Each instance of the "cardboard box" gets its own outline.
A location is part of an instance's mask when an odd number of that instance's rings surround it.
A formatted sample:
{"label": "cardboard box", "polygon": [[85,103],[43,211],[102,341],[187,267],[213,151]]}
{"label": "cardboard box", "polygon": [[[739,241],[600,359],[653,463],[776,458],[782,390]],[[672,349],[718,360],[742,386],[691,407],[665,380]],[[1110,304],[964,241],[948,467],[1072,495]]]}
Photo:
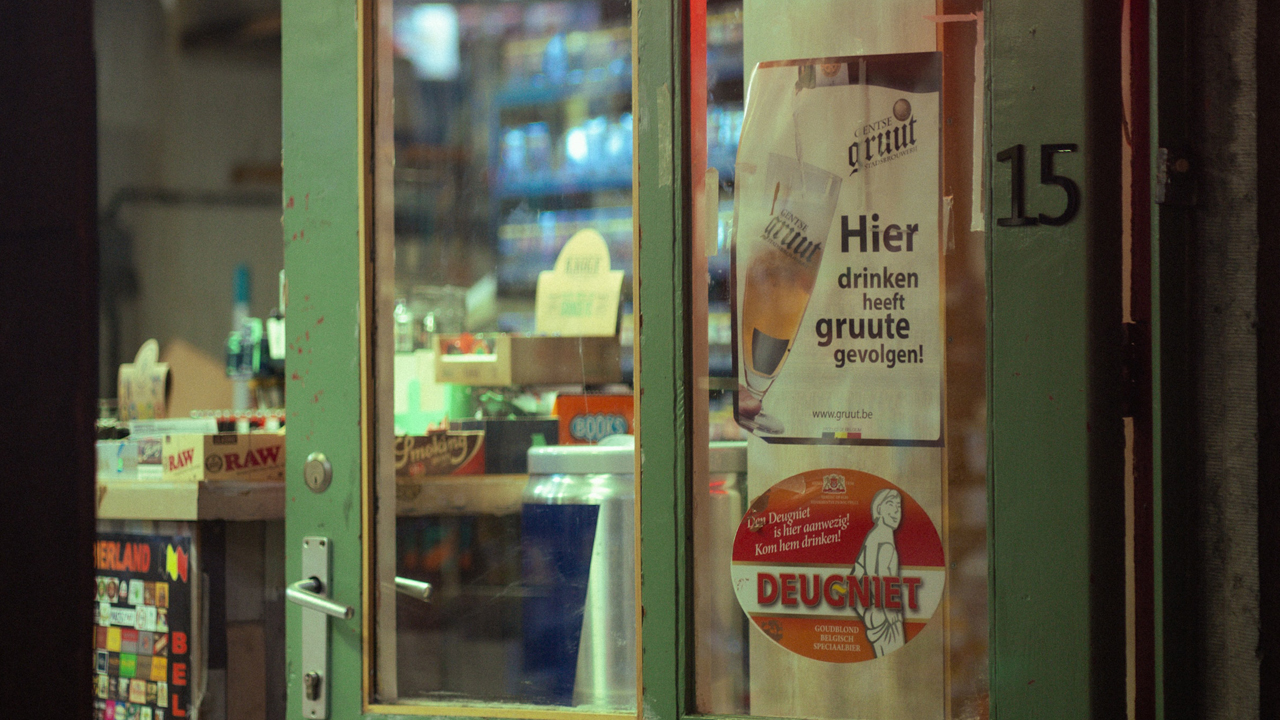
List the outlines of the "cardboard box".
{"label": "cardboard box", "polygon": [[164,480],[228,480],[283,481],[285,471],[285,435],[281,433],[220,433],[216,434],[169,434],[164,436],[162,463]]}
{"label": "cardboard box", "polygon": [[475,419],[450,422],[451,431],[468,431],[483,430],[485,437],[484,460],[485,474],[527,474],[527,452],[537,436],[541,436],[541,445],[558,445],[559,422],[555,417],[535,418],[493,419]]}
{"label": "cardboard box", "polygon": [[565,445],[586,444],[595,444],[605,437],[617,434],[634,434],[634,395],[576,395],[562,394],[557,396],[553,413],[559,417],[559,444]]}
{"label": "cardboard box", "polygon": [[614,383],[622,381],[621,347],[617,336],[599,337],[560,337],[501,334],[478,334],[465,339],[481,343],[492,352],[480,353],[458,353],[454,344],[464,336],[444,335],[437,337],[435,382],[487,387],[510,386]]}
{"label": "cardboard box", "polygon": [[484,433],[475,431],[439,431],[417,436],[398,436],[395,441],[395,470],[397,479],[415,479],[434,476],[465,475],[482,475],[485,471],[485,458]]}

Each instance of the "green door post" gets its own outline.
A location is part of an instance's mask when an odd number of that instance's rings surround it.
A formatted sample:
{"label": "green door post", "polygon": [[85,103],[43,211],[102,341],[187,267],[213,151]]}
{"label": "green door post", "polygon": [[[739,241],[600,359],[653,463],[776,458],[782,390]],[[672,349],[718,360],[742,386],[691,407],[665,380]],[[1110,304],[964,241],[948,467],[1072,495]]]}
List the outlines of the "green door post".
{"label": "green door post", "polygon": [[638,200],[636,230],[636,368],[642,369],[637,390],[641,468],[640,519],[643,701],[646,714],[662,720],[674,720],[684,712],[691,694],[692,619],[688,559],[690,535],[686,532],[691,484],[690,427],[692,372],[690,358],[691,326],[686,298],[690,285],[687,171],[689,165],[683,129],[685,125],[685,4],[669,0],[632,0],[635,47],[634,107],[637,114],[635,180]]}
{"label": "green door post", "polygon": [[[1002,2],[987,2],[989,317],[989,507],[992,706],[995,718],[1115,718],[1125,716],[1124,439],[1119,403],[1121,225],[1120,208],[1120,3],[1074,1]],[[1079,188],[1079,211],[1066,221],[1069,189],[1052,176],[1064,177]],[[1015,181],[1015,169],[1021,170],[1023,191]]]}
{"label": "green door post", "polygon": [[[337,0],[284,0],[282,8],[283,122],[283,235],[289,292],[287,315],[289,347],[286,365],[287,389],[286,570],[290,582],[301,578],[300,550],[303,536],[316,535],[329,538],[332,547],[331,598],[357,609],[352,620],[330,619],[330,666],[324,679],[329,691],[329,718],[355,718],[361,713],[362,661],[362,577],[361,526],[362,430],[361,413],[362,255],[362,96],[361,29],[357,3]],[[300,608],[290,603],[287,607],[287,672],[290,717],[301,717]],[[323,452],[333,466],[332,484],[321,494],[312,493],[303,483],[302,465],[311,452]]]}

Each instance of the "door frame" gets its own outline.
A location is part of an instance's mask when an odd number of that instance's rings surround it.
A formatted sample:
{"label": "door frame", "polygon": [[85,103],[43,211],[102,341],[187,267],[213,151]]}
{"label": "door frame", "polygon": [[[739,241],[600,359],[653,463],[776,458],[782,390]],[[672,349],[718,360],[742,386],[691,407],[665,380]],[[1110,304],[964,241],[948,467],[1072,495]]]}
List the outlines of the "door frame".
{"label": "door frame", "polygon": [[[1124,520],[1122,431],[1118,431],[1122,339],[1116,314],[1119,264],[1111,255],[1119,209],[1117,96],[1119,19],[1103,2],[1061,1],[987,9],[987,148],[1066,141],[1080,145],[1079,177],[1087,192],[1075,227],[1016,232],[989,222],[989,522],[992,710],[1008,717],[1100,717],[1123,712],[1124,688],[1123,613],[1116,613],[1106,589],[1124,585]],[[375,77],[373,0],[282,0],[284,182],[282,223],[289,282],[288,426],[286,564],[289,580],[299,577],[301,537],[319,533],[333,538],[333,597],[359,607],[352,621],[330,620],[330,717],[390,714],[390,708],[368,706],[375,662],[370,642],[378,600],[364,582],[365,569],[381,562],[362,542],[376,531],[374,479],[388,475],[374,466],[382,416],[369,413],[382,390],[373,382],[389,359],[372,354],[372,332],[387,332],[389,309],[365,279],[388,261],[381,234],[390,218],[375,191],[375,127]],[[637,386],[639,565],[643,573],[639,647],[645,713],[668,719],[692,713],[692,621],[689,546],[693,377],[690,356],[696,313],[687,312],[691,231],[688,127],[684,120],[689,72],[687,14],[676,0],[633,0],[633,106],[635,110],[636,366],[645,368]],[[313,493],[302,482],[302,464],[311,452],[324,452],[333,467],[333,482],[322,496]],[[1085,97],[1084,110],[1045,118],[1034,113],[1050,90]],[[431,712],[512,717],[552,717],[555,711],[433,707]],[[1000,209],[1008,197],[996,189],[1008,170],[988,160],[987,208]],[[299,609],[287,607],[287,649],[294,658],[299,644]],[[300,715],[298,668],[289,662],[289,712]],[[1045,247],[1056,260],[1053,272],[1043,272]],[[1062,586],[1095,589],[1063,594]],[[1037,343],[1017,342],[1035,330]],[[1044,291],[1034,297],[1018,287]]]}

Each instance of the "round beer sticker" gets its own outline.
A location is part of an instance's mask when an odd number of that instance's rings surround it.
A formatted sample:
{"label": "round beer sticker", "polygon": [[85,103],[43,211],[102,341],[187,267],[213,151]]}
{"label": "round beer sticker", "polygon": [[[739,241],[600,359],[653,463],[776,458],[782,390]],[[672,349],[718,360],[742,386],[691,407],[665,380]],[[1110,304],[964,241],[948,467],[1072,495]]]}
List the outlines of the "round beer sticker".
{"label": "round beer sticker", "polygon": [[875,475],[850,469],[823,469],[804,472],[777,483],[753,502],[738,528],[733,549],[732,578],[739,603],[757,627],[776,643],[793,652],[822,662],[848,663],[876,659],[903,647],[925,628],[942,599],[946,576],[942,545],[937,530],[924,509],[901,488]]}

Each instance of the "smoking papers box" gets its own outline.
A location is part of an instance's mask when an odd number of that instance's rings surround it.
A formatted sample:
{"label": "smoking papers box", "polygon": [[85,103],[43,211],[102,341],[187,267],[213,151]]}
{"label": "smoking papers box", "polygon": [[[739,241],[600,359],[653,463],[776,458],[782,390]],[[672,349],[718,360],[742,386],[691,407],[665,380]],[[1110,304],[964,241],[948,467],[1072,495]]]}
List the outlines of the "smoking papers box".
{"label": "smoking papers box", "polygon": [[216,434],[165,434],[162,445],[162,480],[228,480],[283,481],[285,469],[285,437],[283,433],[220,433]]}
{"label": "smoking papers box", "polygon": [[395,470],[397,479],[413,479],[435,476],[462,475],[480,475],[485,473],[485,458],[484,431],[440,431],[417,436],[411,435],[397,437],[395,444]]}

